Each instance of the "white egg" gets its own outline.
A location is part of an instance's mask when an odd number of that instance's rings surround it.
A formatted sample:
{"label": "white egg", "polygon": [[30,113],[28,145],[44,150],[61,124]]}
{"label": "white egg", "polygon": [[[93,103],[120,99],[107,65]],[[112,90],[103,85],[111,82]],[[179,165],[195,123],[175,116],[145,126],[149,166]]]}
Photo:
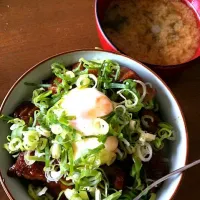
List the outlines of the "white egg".
{"label": "white egg", "polygon": [[111,100],[105,95],[96,89],[94,88],[86,88],[80,89],[76,88],[74,89],[73,89],[65,96],[61,105],[61,107],[65,109],[68,115],[83,118],[91,118],[102,117],[107,115],[113,111],[113,106]]}
{"label": "white egg", "polygon": [[[97,138],[89,138],[85,139],[78,141],[72,145],[74,154],[74,160],[76,160],[82,157],[88,150],[88,149],[92,149],[96,148],[102,144],[103,143],[99,142]],[[101,150],[99,156],[100,161],[101,165],[105,164],[110,165],[114,162],[116,158],[116,154],[115,151],[118,145],[118,141],[116,137],[112,136],[109,137],[109,141],[112,141],[112,144],[109,146],[112,148],[106,148]],[[111,151],[112,150],[114,151]]]}
{"label": "white egg", "polygon": [[[75,88],[70,91],[63,99],[61,106],[66,112],[70,116],[75,116],[76,118],[75,120],[71,120],[70,123],[72,127],[81,132],[82,135],[87,136],[93,135],[106,134],[109,130],[109,126],[104,120],[100,118],[109,114],[113,111],[113,105],[111,100],[104,94],[94,88],[85,88],[81,89]],[[98,141],[98,138],[87,138],[73,143],[73,147],[74,157],[75,160],[79,158],[89,149],[93,149],[97,147],[103,143]],[[118,146],[118,142],[117,138],[110,136],[112,137],[108,137],[107,143],[105,145],[107,146],[105,150],[108,151],[116,150],[117,146]],[[102,152],[103,163],[111,163],[110,159],[116,158],[115,152],[113,156],[106,156],[112,158],[105,158],[105,156]],[[109,155],[112,153],[111,151],[110,154],[106,154]]]}
{"label": "white egg", "polygon": [[79,131],[85,136],[95,135],[93,127],[93,123],[91,122],[94,120],[89,119],[77,118],[76,120],[72,120],[70,121],[70,125],[75,128],[75,129]]}
{"label": "white egg", "polygon": [[84,139],[76,142],[72,145],[74,154],[74,158],[75,160],[79,158],[86,153],[88,149],[92,149],[96,148],[102,144],[102,143],[99,142],[97,138],[86,138],[88,139]]}
{"label": "white egg", "polygon": [[77,130],[81,132],[84,136],[99,135],[105,135],[107,134],[109,130],[109,126],[107,122],[104,120],[100,118],[90,119],[77,118],[76,120],[71,120],[69,124]]}

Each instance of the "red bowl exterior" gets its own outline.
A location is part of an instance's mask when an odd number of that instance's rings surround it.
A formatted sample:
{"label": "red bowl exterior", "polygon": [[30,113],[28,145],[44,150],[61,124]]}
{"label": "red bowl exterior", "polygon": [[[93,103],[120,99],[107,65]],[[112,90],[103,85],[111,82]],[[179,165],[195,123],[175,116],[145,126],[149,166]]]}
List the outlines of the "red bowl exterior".
{"label": "red bowl exterior", "polygon": [[120,52],[109,40],[106,36],[100,24],[104,17],[105,12],[108,6],[112,0],[96,0],[95,3],[95,16],[97,29],[98,35],[101,45],[104,50],[106,50],[114,52]]}
{"label": "red bowl exterior", "polygon": [[[113,0],[96,0],[95,3],[95,14],[96,24],[98,35],[100,42],[101,45],[104,50],[123,53],[109,40],[103,30],[101,25],[101,21],[102,21],[106,10],[108,6]],[[188,62],[182,64],[166,66],[153,65],[146,63],[145,64],[158,73],[161,77],[165,78],[173,76],[173,77],[176,76],[189,67],[192,63],[190,62],[189,61],[192,61],[200,56],[200,43],[198,48],[195,54]],[[185,3],[193,10],[198,21],[199,26],[200,28],[200,0],[181,0]]]}

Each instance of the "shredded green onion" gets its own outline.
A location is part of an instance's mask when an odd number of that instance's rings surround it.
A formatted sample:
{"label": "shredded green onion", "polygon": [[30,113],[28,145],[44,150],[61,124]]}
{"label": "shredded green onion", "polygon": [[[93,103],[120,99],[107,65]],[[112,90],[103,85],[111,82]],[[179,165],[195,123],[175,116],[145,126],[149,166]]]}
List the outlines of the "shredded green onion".
{"label": "shredded green onion", "polygon": [[[154,150],[159,150],[165,147],[165,140],[175,140],[175,132],[173,128],[170,124],[161,121],[157,126],[157,130],[154,134],[146,132],[151,124],[147,121],[155,122],[151,115],[145,115],[141,116],[141,110],[145,109],[149,109],[156,113],[160,110],[155,98],[148,101],[144,101],[147,93],[146,88],[148,84],[141,81],[129,79],[120,82],[120,65],[112,60],[87,60],[80,57],[78,66],[74,69],[58,62],[52,63],[51,68],[54,75],[52,80],[48,84],[29,83],[25,82],[25,85],[32,86],[36,88],[33,92],[32,99],[32,103],[38,108],[33,115],[29,116],[29,124],[19,118],[1,115],[0,119],[10,124],[10,129],[11,133],[7,137],[7,141],[3,147],[16,158],[22,151],[24,154],[24,159],[27,165],[31,165],[37,162],[44,162],[44,173],[47,180],[61,183],[69,188],[60,192],[56,200],[58,200],[64,195],[71,200],[88,200],[92,199],[99,200],[131,200],[137,196],[147,184],[143,163],[150,160]],[[93,134],[84,135],[74,124],[78,126],[77,120],[81,116],[70,116],[68,110],[61,105],[70,91],[77,88],[80,90],[87,88],[92,88],[99,91],[107,96],[111,101],[114,109],[108,115],[100,117],[95,117],[89,120]],[[123,190],[113,188],[113,184],[106,172],[101,165],[107,165],[112,168],[112,164],[116,162],[123,163],[127,158],[132,158],[132,164],[129,174],[133,180],[130,186],[124,186]],[[28,189],[29,195],[35,200],[53,200],[46,188],[36,187],[29,184]],[[90,148],[83,144],[86,140],[98,142],[94,148]],[[145,196],[145,199],[156,200],[156,194],[148,192]],[[77,148],[80,148],[81,156],[76,159],[76,154]],[[107,142],[111,138],[115,138],[116,144]],[[142,93],[138,89],[139,83],[143,89]],[[88,126],[83,119],[83,126]],[[104,109],[105,104],[98,107]],[[81,142],[80,146],[77,145]]]}

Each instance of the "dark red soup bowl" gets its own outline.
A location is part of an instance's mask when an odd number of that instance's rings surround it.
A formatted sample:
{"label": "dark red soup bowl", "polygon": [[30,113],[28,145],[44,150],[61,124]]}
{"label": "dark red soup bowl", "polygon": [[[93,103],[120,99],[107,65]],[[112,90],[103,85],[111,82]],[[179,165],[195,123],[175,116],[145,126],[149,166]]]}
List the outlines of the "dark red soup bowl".
{"label": "dark red soup bowl", "polygon": [[[121,50],[116,47],[114,43],[112,43],[105,33],[102,27],[102,22],[104,18],[105,12],[112,0],[95,0],[95,15],[97,30],[100,43],[103,49],[114,52],[119,52],[123,54],[124,54]],[[160,65],[154,65],[146,63],[145,64],[147,65],[156,72],[160,75],[165,78],[168,77],[168,78],[174,75],[176,75],[188,68],[195,62],[199,62],[200,56],[200,43],[199,41],[199,46],[196,51],[196,52],[192,58],[186,62],[181,64],[173,65],[162,66]],[[192,9],[196,17],[199,26],[200,28],[200,0],[181,0]]]}

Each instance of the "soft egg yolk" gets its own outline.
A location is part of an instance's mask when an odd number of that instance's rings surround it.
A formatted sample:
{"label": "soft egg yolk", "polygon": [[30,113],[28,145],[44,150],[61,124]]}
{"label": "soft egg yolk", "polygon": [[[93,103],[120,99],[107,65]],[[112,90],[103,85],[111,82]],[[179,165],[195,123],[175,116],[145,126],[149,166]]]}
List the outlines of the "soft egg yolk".
{"label": "soft egg yolk", "polygon": [[[94,131],[93,124],[93,120],[110,114],[113,110],[113,105],[111,100],[104,94],[94,88],[85,88],[81,89],[75,88],[70,91],[64,98],[60,106],[67,112],[67,115],[76,117],[76,120],[71,120],[70,125],[79,131],[85,136],[92,135],[97,135]],[[80,158],[83,153],[88,149],[93,149],[97,147],[102,144],[97,138],[89,138],[82,140],[78,141],[73,144],[74,158],[76,159]],[[104,153],[102,153],[102,158],[100,158],[102,162],[101,164],[106,164],[104,163],[110,164],[112,159],[116,157],[115,152],[118,145],[118,141],[116,137],[111,136],[106,139]],[[105,158],[106,153],[108,156],[110,152],[110,158]],[[108,154],[105,152],[107,150]]]}

